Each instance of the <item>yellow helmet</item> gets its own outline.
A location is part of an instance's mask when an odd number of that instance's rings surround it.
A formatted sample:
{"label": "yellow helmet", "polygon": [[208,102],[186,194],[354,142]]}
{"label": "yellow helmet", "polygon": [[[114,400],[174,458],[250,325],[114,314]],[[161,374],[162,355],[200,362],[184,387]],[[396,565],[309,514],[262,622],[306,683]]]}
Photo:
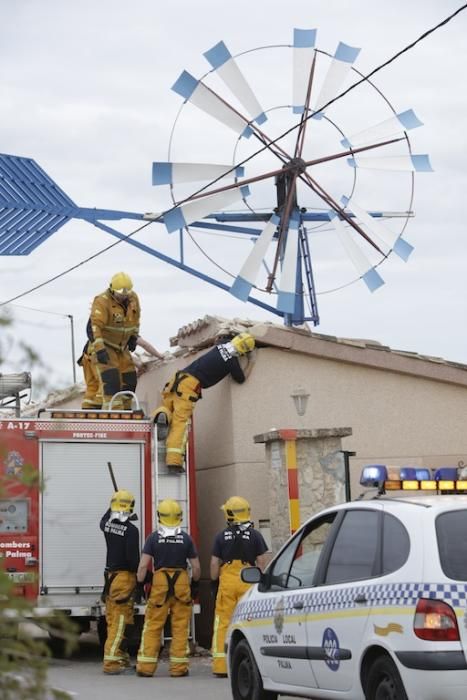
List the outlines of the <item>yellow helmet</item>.
{"label": "yellow helmet", "polygon": [[177,501],[170,499],[165,499],[159,503],[157,513],[159,523],[168,527],[175,527],[181,523],[183,515],[182,509],[180,505]]}
{"label": "yellow helmet", "polygon": [[121,294],[130,291],[133,287],[133,283],[131,277],[127,273],[123,272],[119,272],[114,274],[110,282],[110,291]]}
{"label": "yellow helmet", "polygon": [[245,498],[238,496],[232,496],[220,507],[224,512],[227,522],[232,523],[239,523],[248,522],[250,519],[250,507],[249,503]]}
{"label": "yellow helmet", "polygon": [[244,332],[237,335],[232,338],[231,343],[240,356],[251,351],[255,348],[255,340],[253,336],[246,332]]}
{"label": "yellow helmet", "polygon": [[113,495],[110,504],[110,508],[112,512],[118,512],[131,514],[133,511],[135,503],[135,499],[132,493],[126,490],[117,490]]}

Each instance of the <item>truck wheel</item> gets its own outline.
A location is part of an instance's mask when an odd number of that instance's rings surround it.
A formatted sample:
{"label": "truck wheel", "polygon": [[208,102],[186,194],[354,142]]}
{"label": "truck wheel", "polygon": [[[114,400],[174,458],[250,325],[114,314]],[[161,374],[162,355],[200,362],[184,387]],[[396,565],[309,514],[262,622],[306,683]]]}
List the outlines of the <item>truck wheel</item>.
{"label": "truck wheel", "polygon": [[67,649],[66,640],[61,637],[53,636],[49,632],[50,637],[48,641],[48,645],[52,654],[56,658],[63,658],[71,656],[71,650]]}
{"label": "truck wheel", "polygon": [[400,675],[396,666],[390,657],[386,656],[379,656],[372,665],[369,670],[365,696],[367,700],[408,700]]}
{"label": "truck wheel", "polygon": [[231,687],[234,700],[277,700],[278,695],[274,692],[264,690],[261,676],[256,663],[252,652],[246,640],[241,640],[235,648],[233,654],[231,672]]}
{"label": "truck wheel", "polygon": [[97,631],[99,643],[102,652],[103,654],[105,644],[107,637],[107,625],[105,617],[100,617],[97,621]]}

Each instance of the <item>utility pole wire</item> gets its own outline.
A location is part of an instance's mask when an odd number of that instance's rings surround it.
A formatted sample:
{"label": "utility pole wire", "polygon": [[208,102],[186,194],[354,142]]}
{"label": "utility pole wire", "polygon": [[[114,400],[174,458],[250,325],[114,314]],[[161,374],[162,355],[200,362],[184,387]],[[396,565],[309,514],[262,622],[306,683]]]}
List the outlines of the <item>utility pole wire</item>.
{"label": "utility pole wire", "polygon": [[271,146],[275,144],[296,129],[315,114],[322,111],[376,74],[396,60],[430,35],[450,22],[459,14],[467,9],[467,2],[433,27],[423,33],[415,40],[406,46],[334,98],[289,129],[239,163],[234,165],[231,169],[199,189],[164,212],[156,219],[147,222],[117,241],[104,248],[73,266],[4,302],[0,302],[0,307],[7,305],[43,287],[75,270],[132,237],[147,226],[158,221],[167,213],[187,202],[210,187],[228,174],[249,161]]}

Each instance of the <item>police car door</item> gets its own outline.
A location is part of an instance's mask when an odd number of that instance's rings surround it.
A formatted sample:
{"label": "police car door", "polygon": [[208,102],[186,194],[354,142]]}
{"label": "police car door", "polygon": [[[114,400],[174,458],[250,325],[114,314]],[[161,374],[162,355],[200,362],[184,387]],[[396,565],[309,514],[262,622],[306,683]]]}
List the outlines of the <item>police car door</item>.
{"label": "police car door", "polygon": [[308,646],[312,655],[312,666],[319,688],[341,691],[349,690],[357,681],[360,655],[364,643],[366,630],[371,609],[371,590],[374,586],[374,578],[378,573],[378,557],[382,516],[382,510],[361,507],[340,511],[331,538],[321,560],[312,596],[310,613],[307,617],[307,632]]}
{"label": "police car door", "polygon": [[321,552],[329,536],[336,514],[335,512],[320,517],[303,527],[297,534],[283,549],[272,563],[268,570],[264,592],[268,609],[268,626],[262,625],[256,628],[255,650],[259,648],[262,675],[268,677],[275,682],[299,687],[316,688],[317,684],[310,661],[310,651],[307,646],[306,618],[310,610],[311,589]]}

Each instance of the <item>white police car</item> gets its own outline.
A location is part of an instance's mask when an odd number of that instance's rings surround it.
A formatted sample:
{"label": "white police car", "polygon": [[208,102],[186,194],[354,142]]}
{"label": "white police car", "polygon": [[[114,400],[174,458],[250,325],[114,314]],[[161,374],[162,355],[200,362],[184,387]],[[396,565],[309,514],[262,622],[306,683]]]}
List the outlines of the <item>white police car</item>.
{"label": "white police car", "polygon": [[[415,468],[393,468],[376,465],[363,469],[361,484],[378,487],[378,495],[334,506],[309,519],[287,542],[263,574],[255,567],[244,569],[242,579],[255,584],[237,605],[228,634],[228,666],[234,700],[275,700],[280,694],[311,698],[346,698],[354,700],[467,700],[467,481],[459,480],[456,468],[443,468],[432,474],[430,470]],[[388,490],[403,489],[404,493],[388,498]]]}

